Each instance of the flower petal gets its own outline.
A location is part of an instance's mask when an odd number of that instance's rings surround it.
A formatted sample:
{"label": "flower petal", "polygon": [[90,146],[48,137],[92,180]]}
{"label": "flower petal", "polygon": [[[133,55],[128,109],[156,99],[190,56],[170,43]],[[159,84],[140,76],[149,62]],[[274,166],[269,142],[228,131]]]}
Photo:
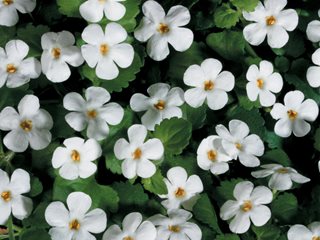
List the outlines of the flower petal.
{"label": "flower petal", "polygon": [[250,199],[250,196],[252,192],[254,187],[253,183],[252,183],[248,181],[244,181],[237,184],[234,189],[233,194],[236,200],[241,201]]}
{"label": "flower petal", "polygon": [[140,93],[136,93],[131,97],[130,102],[130,106],[133,111],[137,112],[146,111],[149,107],[149,98],[146,96]]}
{"label": "flower petal", "polygon": [[297,27],[299,18],[297,12],[293,9],[288,9],[281,11],[277,16],[277,24],[281,26],[288,31],[292,31]]}
{"label": "flower petal", "polygon": [[281,26],[276,25],[272,27],[271,27],[267,33],[267,37],[268,45],[272,48],[281,48],[288,42],[289,38],[289,36],[285,29]]}
{"label": "flower petal", "polygon": [[0,25],[10,27],[16,25],[19,19],[19,17],[16,9],[12,6],[13,7],[4,7],[0,8]]}
{"label": "flower petal", "polygon": [[18,129],[19,130],[13,130],[6,135],[3,140],[5,146],[9,149],[15,152],[24,152],[28,147],[28,140],[26,135],[22,130]]}
{"label": "flower petal", "polygon": [[122,163],[122,165],[121,166],[123,175],[127,178],[130,179],[134,178],[137,174],[137,164],[135,160],[129,159],[125,159]]}
{"label": "flower petal", "polygon": [[99,78],[106,80],[111,80],[116,78],[119,74],[119,70],[118,68],[111,58],[105,57],[101,59],[100,59],[97,65],[96,69],[96,73]]}
{"label": "flower petal", "polygon": [[144,159],[143,160],[139,160],[141,161],[137,164],[137,175],[142,178],[149,178],[154,175],[156,171],[156,167],[155,166],[150,160]]}
{"label": "flower petal", "polygon": [[289,174],[285,174],[277,173],[277,172],[273,174],[269,181],[268,186],[272,189],[278,190],[281,191],[289,190],[292,186],[292,182]]}
{"label": "flower petal", "polygon": [[175,50],[181,52],[185,51],[190,48],[191,44],[192,46],[193,40],[194,38],[193,33],[190,29],[184,28],[175,28],[177,29],[172,29],[169,33],[167,37],[167,41],[172,45]]}
{"label": "flower petal", "polygon": [[21,116],[24,117],[31,116],[36,115],[40,107],[39,98],[34,95],[25,95],[20,101],[18,105],[18,110]]}
{"label": "flower petal", "polygon": [[110,101],[111,96],[109,92],[105,89],[101,87],[90,87],[85,90],[85,95],[87,102],[87,104],[92,108],[97,108],[102,106],[106,103]]}
{"label": "flower petal", "polygon": [[125,13],[126,13],[126,9],[124,5],[116,1],[108,1],[105,3],[104,12],[107,18],[108,19],[112,21],[117,21],[124,17]]}
{"label": "flower petal", "polygon": [[105,212],[101,209],[94,209],[86,214],[84,219],[83,222],[83,226],[85,230],[91,233],[95,233],[96,234],[100,233],[104,231],[107,225],[107,217]]}
{"label": "flower petal", "polygon": [[18,127],[20,123],[20,117],[19,115],[14,108],[10,107],[6,107],[1,111],[0,116],[0,129],[6,131],[12,130]]}
{"label": "flower petal", "polygon": [[120,24],[114,22],[110,22],[112,23],[107,24],[105,30],[105,37],[107,41],[107,43],[111,45],[112,46],[116,44],[118,44],[126,40],[128,36],[127,32],[126,31]]}
{"label": "flower petal", "polygon": [[319,42],[320,40],[320,21],[316,20],[312,21],[308,24],[306,31],[307,35],[309,40],[313,42]]}
{"label": "flower petal", "polygon": [[129,214],[123,219],[122,225],[123,227],[123,231],[128,233],[132,233],[136,232],[143,219],[141,214],[137,212],[133,212]]}
{"label": "flower petal", "polygon": [[271,212],[269,208],[263,205],[259,205],[261,206],[255,206],[250,213],[250,217],[254,225],[259,227],[264,225],[268,222],[271,217]]}
{"label": "flower petal", "polygon": [[187,25],[190,21],[191,17],[189,10],[185,7],[180,5],[178,5],[170,8],[168,12],[166,17],[166,21],[171,25],[169,26],[178,27]]}
{"label": "flower petal", "polygon": [[157,35],[153,35],[149,40],[147,44],[147,52],[150,57],[154,60],[157,61],[161,61],[165,59],[169,54],[169,49],[167,40],[159,34],[155,34]]}
{"label": "flower petal", "polygon": [[186,91],[184,96],[185,100],[188,104],[189,105],[194,108],[197,108],[203,105],[203,104],[206,99],[207,95],[203,89],[199,88],[191,88],[193,89],[189,89]]}
{"label": "flower petal", "polygon": [[12,213],[14,217],[20,220],[22,220],[26,218],[31,214],[33,207],[33,203],[31,199],[21,195],[19,196],[15,196],[12,200]]}
{"label": "flower petal", "polygon": [[127,68],[132,64],[134,57],[134,52],[133,48],[130,44],[124,43],[120,44],[118,44],[112,47],[110,54],[111,57],[118,66],[122,68]]}
{"label": "flower petal", "polygon": [[28,54],[29,50],[29,46],[24,42],[20,40],[12,40],[7,43],[5,47],[6,52],[9,57],[18,61],[20,61],[24,59]]}
{"label": "flower petal", "polygon": [[273,195],[269,188],[268,188],[264,186],[259,186],[255,188],[254,189],[251,194],[251,199],[254,203],[256,205],[267,204],[271,203],[273,199]]}
{"label": "flower petal", "polygon": [[162,119],[160,114],[159,111],[157,111],[153,109],[149,109],[142,117],[141,120],[142,124],[149,130],[153,131],[155,127],[155,125],[160,123]]}
{"label": "flower petal", "polygon": [[209,108],[213,110],[217,110],[221,109],[227,104],[228,100],[228,96],[226,92],[222,90],[218,89],[216,89],[211,92],[212,93],[207,94],[207,103]]}
{"label": "flower petal", "polygon": [[64,204],[61,202],[53,202],[49,204],[45,211],[45,218],[47,222],[50,226],[57,227],[65,227],[68,225],[69,221],[69,212],[66,208]]}
{"label": "flower petal", "polygon": [[114,146],[114,153],[117,159],[121,160],[127,158],[131,157],[130,144],[123,138],[122,138],[118,140],[117,141]]}
{"label": "flower petal", "polygon": [[221,89],[227,92],[231,91],[234,87],[235,83],[235,79],[232,73],[227,71],[222,71],[217,77],[214,82],[215,86],[215,88],[220,89]]}
{"label": "flower petal", "polygon": [[307,80],[310,86],[316,88],[320,86],[320,78],[318,77],[320,74],[320,67],[316,66],[312,66],[308,68],[307,73]]}
{"label": "flower petal", "polygon": [[[207,77],[206,75],[205,77],[205,73],[203,70],[204,67],[200,67],[199,65],[192,65],[188,67],[184,74],[183,80],[186,85],[194,87],[203,87],[203,85]],[[204,66],[210,65],[208,66],[211,67],[211,64],[207,63],[209,61],[205,60],[202,64],[203,65],[206,61],[206,63]],[[212,67],[210,72],[215,70],[213,70]],[[222,69],[222,66],[221,67]]]}
{"label": "flower petal", "polygon": [[159,139],[153,138],[154,139],[150,139],[144,143],[141,149],[145,158],[153,160],[157,160],[161,158],[163,156],[164,152],[164,148],[162,143]]}
{"label": "flower petal", "polygon": [[262,24],[258,23],[253,23],[248,25],[244,28],[243,33],[245,40],[251,44],[252,45],[256,46],[261,44],[264,40],[267,34],[267,30],[266,29]]}
{"label": "flower petal", "polygon": [[30,190],[30,177],[29,173],[22,169],[16,169],[11,176],[10,184],[10,188],[14,193],[15,194],[21,194],[28,193]]}
{"label": "flower petal", "polygon": [[237,214],[230,223],[229,227],[232,232],[237,234],[241,234],[246,232],[249,230],[250,226],[250,221],[249,214],[245,213],[244,213],[240,211]]}
{"label": "flower petal", "polygon": [[311,128],[310,124],[305,121],[301,119],[296,119],[293,123],[293,134],[297,137],[302,137],[306,135],[310,132]]}
{"label": "flower petal", "polygon": [[108,124],[102,119],[98,118],[94,120],[91,120],[88,124],[87,133],[87,137],[92,138],[93,138],[99,141],[105,139],[109,133],[109,128]]}
{"label": "flower petal", "polygon": [[287,234],[288,239],[293,240],[308,240],[312,239],[313,235],[311,231],[306,227],[302,225],[298,224],[291,226]]}
{"label": "flower petal", "polygon": [[186,184],[187,180],[187,173],[185,169],[181,167],[174,167],[168,170],[170,171],[167,172],[167,176],[168,180],[173,184],[171,185],[178,186],[184,186]]}
{"label": "flower petal", "polygon": [[73,214],[76,216],[82,216],[87,213],[91,206],[92,202],[90,196],[82,192],[73,192],[69,194],[67,198],[67,205],[70,211],[71,216]]}
{"label": "flower petal", "polygon": [[105,34],[104,34],[103,30],[100,25],[96,24],[90,24],[84,29],[81,35],[81,37],[85,42],[90,44],[92,45],[96,45],[100,44],[103,39]]}
{"label": "flower petal", "polygon": [[89,1],[85,1],[82,5],[81,3],[79,10],[82,17],[89,22],[98,22],[102,20],[103,16],[104,5],[99,2],[100,1],[94,0],[87,0]]}
{"label": "flower petal", "polygon": [[155,23],[159,23],[164,20],[165,16],[165,14],[164,10],[161,5],[157,2],[152,0],[149,0],[144,3],[142,7],[143,14],[150,20]]}
{"label": "flower petal", "polygon": [[317,104],[314,100],[310,99],[308,99],[303,102],[298,110],[299,118],[301,118],[308,121],[315,121],[318,116],[319,112],[319,108]]}

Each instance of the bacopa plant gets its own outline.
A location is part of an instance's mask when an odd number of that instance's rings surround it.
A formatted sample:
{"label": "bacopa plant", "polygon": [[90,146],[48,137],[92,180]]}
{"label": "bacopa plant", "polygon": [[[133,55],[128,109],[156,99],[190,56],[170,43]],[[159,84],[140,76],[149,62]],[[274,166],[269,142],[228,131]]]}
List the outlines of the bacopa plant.
{"label": "bacopa plant", "polygon": [[319,118],[320,90],[320,0],[48,0],[0,0],[0,239],[15,240],[275,240],[320,240],[320,125]]}

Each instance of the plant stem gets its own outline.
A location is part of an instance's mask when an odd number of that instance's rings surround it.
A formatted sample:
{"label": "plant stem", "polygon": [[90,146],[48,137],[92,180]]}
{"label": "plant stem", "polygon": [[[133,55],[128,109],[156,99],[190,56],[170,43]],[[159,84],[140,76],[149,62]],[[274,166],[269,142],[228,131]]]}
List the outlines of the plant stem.
{"label": "plant stem", "polygon": [[7,228],[8,226],[9,236],[9,240],[15,240],[14,234],[13,223],[13,219],[11,215],[8,221],[8,225]]}

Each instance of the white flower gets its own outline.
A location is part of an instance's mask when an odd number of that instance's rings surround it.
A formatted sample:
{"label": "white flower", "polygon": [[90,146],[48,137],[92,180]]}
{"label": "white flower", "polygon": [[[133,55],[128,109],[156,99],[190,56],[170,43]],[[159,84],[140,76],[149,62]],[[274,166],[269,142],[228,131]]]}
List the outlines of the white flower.
{"label": "white flower", "polygon": [[260,160],[256,157],[262,156],[264,152],[264,145],[262,141],[258,135],[254,134],[249,134],[249,128],[246,123],[239,120],[231,120],[229,123],[229,130],[221,124],[216,126],[216,131],[218,135],[222,138],[222,145],[225,151],[234,159],[239,158],[240,163],[247,167],[255,167],[260,165]]}
{"label": "white flower", "polygon": [[69,180],[73,180],[79,177],[82,178],[87,178],[96,172],[97,166],[93,162],[101,156],[102,152],[101,148],[98,142],[94,139],[90,139],[85,142],[84,139],[77,137],[73,137],[65,140],[63,143],[66,147],[59,147],[54,151],[52,159],[52,164],[54,168],[59,168],[59,174],[64,178]]}
{"label": "white flower", "polygon": [[107,223],[107,218],[105,212],[101,209],[94,209],[90,211],[88,210],[91,208],[92,202],[90,196],[84,193],[80,192],[72,192],[67,198],[67,202],[68,210],[63,203],[58,201],[50,203],[45,212],[45,218],[48,224],[53,227],[49,231],[52,240],[93,240],[97,239],[91,234],[97,234],[102,232],[105,230]]}
{"label": "white flower", "polygon": [[320,77],[319,79],[320,73],[320,48],[313,53],[312,58],[312,62],[317,66],[312,66],[308,68],[306,77],[308,82],[310,86],[316,88],[320,87]]}
{"label": "white flower", "polygon": [[263,204],[268,204],[272,202],[273,196],[271,191],[266,187],[262,186],[254,187],[252,183],[248,181],[244,181],[237,184],[234,189],[233,194],[236,200],[229,200],[222,205],[220,212],[220,216],[223,220],[227,220],[232,219],[229,225],[230,230],[235,233],[240,234],[247,232],[250,228],[251,222],[256,226],[262,226],[268,222],[271,217],[271,213],[270,209]]}
{"label": "white flower", "polygon": [[137,212],[134,212],[129,214],[123,219],[122,226],[122,231],[121,229],[118,225],[114,225],[110,226],[106,232],[104,234],[102,240],[155,240],[157,235],[157,232],[155,226],[149,221],[144,221],[142,222],[143,219],[141,214]]}
{"label": "white flower", "polygon": [[187,221],[192,218],[192,214],[189,212],[182,209],[177,209],[168,212],[168,217],[158,214],[148,219],[157,227],[157,236],[156,240],[180,239],[196,240],[201,240],[202,236],[201,230],[197,224]]}
{"label": "white flower", "polygon": [[201,106],[206,101],[210,109],[214,110],[218,110],[223,108],[227,104],[228,100],[228,96],[226,92],[231,91],[234,87],[235,83],[235,79],[232,73],[228,71],[221,72],[222,68],[221,62],[215,59],[210,58],[202,62],[201,66],[197,65],[192,65],[188,68],[184,74],[183,80],[186,85],[193,87],[185,92],[185,100],[191,107],[197,108]]}
{"label": "white flower", "polygon": [[6,44],[5,49],[0,47],[0,88],[6,83],[7,88],[15,88],[23,85],[29,82],[31,78],[38,78],[41,73],[41,67],[40,63],[37,59],[32,57],[26,58],[28,54],[29,50],[29,46],[24,42],[20,40],[11,40]]}
{"label": "white flower", "polygon": [[0,25],[10,27],[16,25],[19,19],[19,17],[17,11],[18,11],[24,14],[26,13],[30,13],[35,9],[36,5],[36,0],[3,0],[1,1],[0,2]]}
{"label": "white flower", "polygon": [[256,101],[259,95],[259,100],[261,105],[265,107],[271,106],[275,103],[276,99],[275,95],[272,93],[279,93],[283,86],[283,80],[280,74],[273,71],[273,66],[271,62],[265,61],[261,61],[259,65],[259,69],[256,65],[251,65],[248,70],[246,76],[247,80],[249,81],[246,86],[247,93],[248,97],[251,101]]}
{"label": "white flower", "polygon": [[189,10],[186,7],[179,5],[171,7],[167,15],[161,5],[155,1],[150,0],[143,3],[142,9],[144,16],[140,24],[134,33],[136,39],[142,42],[148,41],[147,46],[147,53],[153,60],[160,61],[165,59],[169,54],[169,50],[168,43],[170,43],[176,51],[182,52],[187,50],[191,45],[193,41],[193,32],[189,29],[182,27],[188,24],[191,18]]}
{"label": "white flower", "polygon": [[66,121],[74,130],[79,131],[83,131],[87,126],[87,138],[93,138],[97,140],[102,140],[106,138],[109,132],[109,128],[108,124],[112,125],[116,125],[120,123],[123,119],[124,111],[121,106],[117,103],[108,103],[111,97],[109,93],[106,89],[99,87],[90,87],[85,90],[85,95],[86,101],[79,93],[73,92],[69,93],[65,96],[63,100],[63,104],[64,108],[72,112],[67,114],[65,117]]}
{"label": "white flower", "polygon": [[[313,20],[315,21],[311,21],[308,25],[306,31],[308,39],[313,42],[319,42],[320,40],[320,21],[318,20]],[[318,16],[320,17],[320,9],[318,12]]]}
{"label": "white flower", "polygon": [[302,137],[306,135],[310,131],[311,127],[306,121],[312,122],[316,120],[319,110],[317,103],[313,99],[308,99],[304,101],[304,94],[300,91],[291,91],[286,94],[284,98],[284,104],[276,103],[270,113],[272,117],[276,120],[278,120],[275,126],[274,130],[277,135],[281,137],[288,137],[293,133],[297,137]]}
{"label": "white flower", "polygon": [[169,210],[180,208],[181,204],[186,210],[191,210],[193,206],[196,202],[200,194],[203,190],[203,185],[201,179],[196,175],[191,175],[189,178],[185,169],[181,167],[172,167],[167,173],[167,180],[165,177],[164,181],[167,187],[168,193],[167,195],[158,195],[162,198],[166,198],[166,200],[162,201],[162,205]]}
{"label": "white flower", "polygon": [[289,9],[283,10],[287,4],[287,0],[265,0],[263,5],[260,1],[254,11],[249,13],[247,12],[243,12],[243,15],[246,20],[256,22],[246,26],[243,31],[244,37],[251,45],[260,45],[264,40],[267,35],[268,45],[272,48],[281,48],[288,42],[289,38],[287,31],[293,31],[297,27],[298,23],[298,16],[297,12],[293,9]]}
{"label": "white flower", "polygon": [[70,69],[68,64],[74,67],[77,67],[83,64],[84,60],[78,47],[74,46],[75,42],[75,39],[71,32],[65,31],[57,33],[53,32],[49,32],[42,35],[41,40],[41,44],[43,51],[41,58],[42,71],[50,81],[55,82],[61,82],[65,81],[70,77],[71,73]]}
{"label": "white flower", "polygon": [[134,56],[134,50],[132,46],[127,43],[123,43],[127,38],[127,32],[122,26],[117,23],[108,23],[105,28],[105,33],[99,24],[92,24],[86,27],[81,35],[83,40],[87,43],[81,47],[81,51],[84,58],[88,65],[92,68],[96,68],[95,72],[98,77],[105,80],[110,80],[115,79],[119,75],[119,71],[118,66],[122,68],[128,68],[132,64]]}
{"label": "white flower", "polygon": [[24,152],[27,148],[29,144],[32,149],[38,150],[43,149],[47,147],[51,141],[51,134],[49,130],[53,127],[53,121],[49,113],[45,110],[40,108],[39,100],[36,96],[32,95],[25,95],[20,101],[18,105],[18,112],[12,107],[6,107],[1,111],[0,116],[0,129],[4,131],[11,131],[3,138],[4,145],[9,149],[15,152]]}
{"label": "white flower", "polygon": [[126,178],[131,179],[137,176],[144,178],[148,178],[154,175],[156,171],[156,167],[152,161],[156,160],[160,160],[163,156],[164,152],[164,148],[162,142],[156,138],[150,139],[145,142],[147,135],[147,130],[145,126],[137,124],[131,126],[128,130],[128,136],[129,142],[123,138],[117,140],[114,147],[114,151],[116,158],[120,160],[124,160],[121,165],[123,174]]}
{"label": "white flower", "polygon": [[258,178],[263,178],[272,175],[270,179],[268,184],[269,188],[280,191],[290,190],[293,184],[292,182],[301,183],[305,183],[310,181],[310,179],[305,177],[300,174],[294,169],[290,167],[285,167],[279,164],[267,164],[265,165],[261,165],[261,167],[265,170],[261,170],[255,171],[251,173],[253,177]]}
{"label": "white flower", "polygon": [[288,240],[316,240],[320,239],[320,222],[313,222],[307,227],[303,225],[299,224],[298,224],[291,226],[287,234]]}
{"label": "white flower", "polygon": [[182,118],[182,112],[179,107],[184,103],[183,91],[181,88],[177,87],[170,89],[170,85],[163,83],[157,83],[150,86],[147,91],[150,97],[144,95],[139,93],[133,95],[130,100],[130,106],[133,111],[137,112],[146,111],[146,113],[142,116],[141,121],[143,125],[147,127],[148,130],[154,130],[155,125],[159,124],[164,119],[168,119],[174,117]]}
{"label": "white flower", "polygon": [[228,161],[232,160],[232,159],[225,151],[222,146],[222,140],[220,137],[216,136],[210,136],[204,139],[203,139],[199,146],[197,150],[197,162],[199,167],[204,170],[210,170],[213,174],[217,175],[222,174],[228,171],[229,169]]}
{"label": "white flower", "polygon": [[80,11],[81,16],[86,20],[90,22],[98,22],[102,20],[103,16],[104,15],[105,15],[107,19],[113,21],[117,21],[119,20],[125,15],[126,9],[120,2],[125,1],[123,0],[88,0],[81,4],[79,9]]}
{"label": "white flower", "polygon": [[30,192],[30,176],[25,170],[21,169],[17,169],[13,172],[11,176],[11,181],[9,178],[8,174],[4,171],[0,169],[0,225],[5,225],[11,214],[18,219],[22,220],[28,217],[32,211],[33,204],[31,199],[22,195],[22,194]]}

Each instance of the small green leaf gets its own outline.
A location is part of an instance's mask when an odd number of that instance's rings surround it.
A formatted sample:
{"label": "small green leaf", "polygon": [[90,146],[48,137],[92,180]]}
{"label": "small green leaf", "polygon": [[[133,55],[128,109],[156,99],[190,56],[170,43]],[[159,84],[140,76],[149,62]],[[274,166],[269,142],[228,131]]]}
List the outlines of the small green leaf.
{"label": "small green leaf", "polygon": [[239,11],[237,11],[231,8],[229,4],[224,4],[221,6],[215,11],[214,16],[214,22],[217,27],[222,28],[230,28],[236,25],[239,20],[240,15],[241,17],[241,12]]}
{"label": "small green leaf", "polygon": [[231,31],[225,30],[225,31],[217,33],[212,33],[207,36],[206,41],[209,47],[216,51],[219,55],[228,60],[233,60],[239,62],[239,58],[241,58],[244,56],[245,42],[242,32]]}
{"label": "small green leaf", "polygon": [[262,159],[262,163],[264,164],[271,163],[277,163],[282,165],[286,167],[291,166],[291,162],[287,154],[281,149],[276,149],[268,151],[263,155]]}
{"label": "small green leaf", "polygon": [[167,119],[163,120],[160,124],[155,127],[154,137],[157,138],[161,140],[165,148],[165,152],[168,153],[177,155],[178,154],[182,153],[183,149],[187,146],[191,137],[192,129],[192,127],[191,123],[183,119],[175,118],[170,118],[172,119]]}
{"label": "small green leaf", "polygon": [[14,27],[10,27],[0,26],[0,47],[5,47],[6,43],[13,39],[14,39],[14,37],[16,33],[16,28]]}
{"label": "small green leaf", "polygon": [[200,198],[194,206],[193,208],[193,212],[195,216],[195,218],[201,222],[206,224],[210,226],[212,229],[213,230],[219,233],[221,233],[221,231],[219,227],[217,218],[216,213],[209,198],[207,194],[202,194]]}
{"label": "small green leaf", "polygon": [[261,227],[252,226],[252,229],[253,231],[256,235],[256,239],[261,240],[275,240],[279,238],[281,232],[279,228],[273,225],[265,225]]}
{"label": "small green leaf", "polygon": [[253,11],[255,9],[259,2],[259,0],[231,0],[231,3],[239,9],[242,10],[249,12]]}
{"label": "small green leaf", "polygon": [[40,180],[36,177],[32,177],[31,180],[31,191],[29,193],[31,197],[33,197],[37,196],[42,193],[43,189],[43,186]]}
{"label": "small green leaf", "polygon": [[294,223],[294,218],[298,212],[298,202],[296,197],[292,194],[288,193],[285,193],[280,195],[272,202],[271,206],[271,210],[273,214],[273,216],[280,220],[281,221],[287,223]]}
{"label": "small green leaf", "polygon": [[57,0],[57,3],[59,7],[59,11],[63,14],[69,17],[81,17],[79,10],[80,5],[84,2],[86,1],[84,0]]}
{"label": "small green leaf", "polygon": [[189,104],[184,104],[182,107],[183,114],[183,118],[187,120],[192,123],[192,128],[194,129],[198,129],[202,127],[205,123],[206,119],[206,114],[207,106],[205,103],[203,106],[196,108],[194,108],[188,105]]}
{"label": "small green leaf", "polygon": [[35,238],[43,240],[51,240],[51,238],[47,231],[45,229],[31,228],[23,232],[20,238],[22,240],[34,240]]}
{"label": "small green leaf", "polygon": [[320,129],[319,127],[316,131],[315,135],[314,136],[314,142],[315,140],[314,144],[314,148],[319,151],[320,151]]}
{"label": "small green leaf", "polygon": [[240,240],[240,239],[237,235],[233,234],[224,234],[226,235],[222,235],[216,236],[218,237],[214,240]]}
{"label": "small green leaf", "polygon": [[143,185],[145,189],[155,194],[167,194],[167,188],[163,180],[164,178],[159,169],[151,178],[143,179],[142,180]]}
{"label": "small green leaf", "polygon": [[119,204],[123,206],[134,205],[143,206],[148,200],[148,195],[145,193],[141,184],[137,184],[133,185],[128,182],[117,182],[112,185],[112,186],[117,192],[119,196],[120,200]]}
{"label": "small green leaf", "polygon": [[222,181],[219,186],[214,189],[214,193],[213,198],[217,201],[220,206],[228,200],[232,200],[234,199],[233,192],[236,185],[237,184],[242,181],[244,180],[242,179],[229,179],[231,180]]}

